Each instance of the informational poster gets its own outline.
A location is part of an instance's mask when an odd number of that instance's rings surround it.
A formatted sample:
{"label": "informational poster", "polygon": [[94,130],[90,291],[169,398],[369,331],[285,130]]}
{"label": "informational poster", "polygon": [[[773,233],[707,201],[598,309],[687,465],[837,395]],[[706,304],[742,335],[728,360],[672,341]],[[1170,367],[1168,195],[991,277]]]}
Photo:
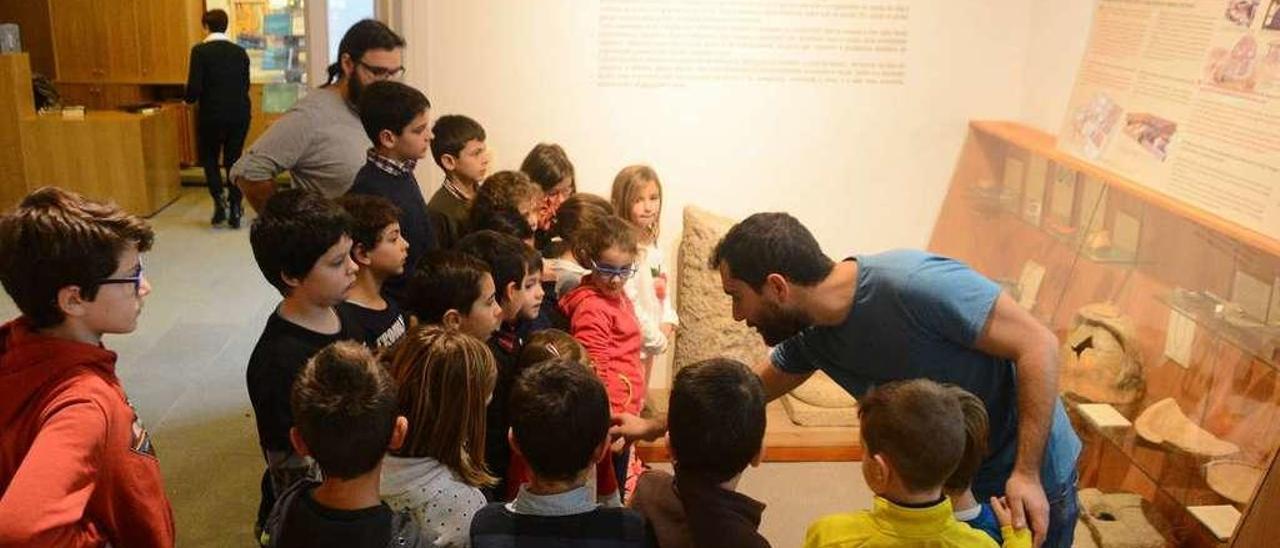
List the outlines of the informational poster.
{"label": "informational poster", "polygon": [[1059,147],[1189,204],[1275,238],[1280,238],[1280,0],[1098,0],[1092,31],[1060,135]]}

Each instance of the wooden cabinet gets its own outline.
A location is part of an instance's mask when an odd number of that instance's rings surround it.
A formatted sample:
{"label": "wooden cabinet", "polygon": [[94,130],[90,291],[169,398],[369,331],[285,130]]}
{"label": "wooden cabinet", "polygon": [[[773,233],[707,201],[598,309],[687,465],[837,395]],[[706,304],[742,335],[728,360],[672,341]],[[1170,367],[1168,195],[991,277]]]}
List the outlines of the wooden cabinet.
{"label": "wooden cabinet", "polygon": [[114,109],[121,106],[146,102],[151,100],[141,85],[119,84],[74,84],[59,82],[57,86],[63,104],[84,106],[89,109]]}
{"label": "wooden cabinet", "polygon": [[106,34],[104,26],[95,20],[99,12],[94,6],[97,0],[51,0],[49,5],[50,19],[58,76],[60,80],[75,81],[98,81],[105,72],[100,54]]}
{"label": "wooden cabinet", "polygon": [[141,56],[141,77],[143,81],[186,83],[190,48],[201,39],[201,23],[202,7],[200,1],[168,0],[137,0],[138,37]]}
{"label": "wooden cabinet", "polygon": [[204,6],[201,0],[49,0],[49,12],[59,81],[77,83],[128,83],[179,84],[185,82],[190,49],[201,37],[200,17]]}
{"label": "wooden cabinet", "polygon": [[137,10],[138,0],[112,0],[106,3],[100,0],[94,2],[97,20],[103,27],[103,42],[95,47],[101,59],[100,64],[104,81],[138,81],[141,77],[141,64],[139,42],[139,26]]}

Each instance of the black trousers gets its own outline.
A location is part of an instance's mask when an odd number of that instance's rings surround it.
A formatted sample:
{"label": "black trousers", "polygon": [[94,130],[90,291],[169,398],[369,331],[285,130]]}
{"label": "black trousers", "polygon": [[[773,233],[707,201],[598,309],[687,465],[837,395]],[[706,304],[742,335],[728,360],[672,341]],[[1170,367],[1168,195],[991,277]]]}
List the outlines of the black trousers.
{"label": "black trousers", "polygon": [[[198,139],[200,162],[204,170],[209,190],[216,203],[222,203],[224,182],[221,167],[226,167],[229,173],[230,167],[240,158],[249,127],[249,118],[240,120],[202,119],[198,121]],[[237,205],[241,203],[241,191],[232,181],[230,185],[226,203]]]}

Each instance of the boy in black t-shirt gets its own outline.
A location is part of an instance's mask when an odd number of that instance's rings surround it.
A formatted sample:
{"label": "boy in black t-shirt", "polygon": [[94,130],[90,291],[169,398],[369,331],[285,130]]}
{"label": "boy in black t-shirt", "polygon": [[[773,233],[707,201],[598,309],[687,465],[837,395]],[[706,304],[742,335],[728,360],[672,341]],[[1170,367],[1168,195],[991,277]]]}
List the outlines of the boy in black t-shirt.
{"label": "boy in black t-shirt", "polygon": [[[416,163],[428,154],[431,137],[428,113],[431,104],[420,91],[402,83],[393,81],[379,81],[362,90],[358,109],[362,124],[373,146],[367,153],[367,164],[357,172],[348,194],[382,196],[400,208],[399,221],[402,235],[410,244],[406,270],[411,273],[424,253],[438,248],[438,238],[431,224],[426,203],[414,174]],[[387,279],[383,291],[394,300],[403,302],[408,276],[403,274]]]}
{"label": "boy in black t-shirt", "polygon": [[399,303],[382,295],[382,286],[387,279],[404,273],[409,245],[401,235],[398,219],[400,212],[396,206],[384,198],[364,195],[347,195],[337,199],[337,203],[344,208],[353,219],[351,235],[353,242],[351,255],[359,267],[355,284],[338,308],[355,321],[364,334],[363,342],[371,349],[378,350],[391,346],[405,333],[407,325]]}
{"label": "boy in black t-shirt", "polygon": [[[496,299],[501,308],[501,325],[488,339],[488,346],[493,353],[498,367],[498,379],[487,410],[485,454],[489,471],[501,480],[507,476],[510,454],[508,439],[509,419],[507,411],[508,394],[515,376],[517,359],[525,344],[520,335],[521,325],[537,317],[544,294],[540,282],[541,256],[515,237],[488,230],[481,230],[463,237],[456,245],[458,251],[475,257],[489,266],[496,291]],[[505,486],[500,484],[484,491],[489,500],[497,500],[505,491]]]}
{"label": "boy in black t-shirt", "polygon": [[350,215],[317,192],[295,189],[273,194],[251,227],[250,239],[255,259],[266,280],[284,295],[284,299],[270,317],[250,357],[246,373],[248,391],[255,415],[260,443],[267,466],[261,482],[262,497],[255,531],[260,533],[267,515],[279,494],[298,480],[317,475],[313,462],[293,451],[288,434],[294,420],[289,405],[289,395],[295,378],[304,365],[317,351],[335,341],[359,338],[359,332],[335,307],[343,301],[354,282],[357,268],[351,257]]}
{"label": "boy in black t-shirt", "polygon": [[325,477],[324,482],[300,481],[283,493],[267,521],[264,543],[269,546],[319,548],[327,547],[360,548],[406,547],[425,545],[420,536],[420,528],[407,513],[396,513],[378,499],[381,464],[386,450],[399,448],[407,430],[407,419],[397,415],[396,387],[393,380],[368,349],[352,341],[328,345],[304,366],[292,388],[290,403],[296,422],[288,434],[297,454],[314,457]]}

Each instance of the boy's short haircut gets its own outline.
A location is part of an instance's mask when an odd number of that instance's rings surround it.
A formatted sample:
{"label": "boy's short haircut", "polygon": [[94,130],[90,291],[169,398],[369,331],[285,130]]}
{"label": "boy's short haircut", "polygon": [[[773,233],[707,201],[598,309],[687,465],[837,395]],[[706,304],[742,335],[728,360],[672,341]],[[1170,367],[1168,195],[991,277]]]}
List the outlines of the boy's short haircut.
{"label": "boy's short haircut", "polygon": [[489,230],[482,230],[467,235],[457,242],[455,249],[475,257],[488,264],[495,286],[498,303],[506,304],[506,287],[513,282],[518,288],[522,285],[524,277],[533,271],[527,245],[514,237]]}
{"label": "boy's short haircut", "polygon": [[202,23],[211,33],[224,33],[228,29],[229,19],[227,12],[221,9],[213,9],[204,13],[202,17]]}
{"label": "boy's short haircut", "polygon": [[269,198],[258,218],[254,220],[250,232],[250,241],[255,259],[266,280],[285,296],[289,295],[290,287],[285,281],[285,277],[300,279],[308,274],[319,258],[351,231],[351,217],[339,206],[316,191],[300,189],[290,189],[275,193]]}
{"label": "boy's short haircut", "polygon": [[436,164],[443,170],[442,157],[447,154],[457,158],[469,142],[473,140],[481,142],[486,141],[486,133],[482,126],[470,117],[454,114],[439,117],[435,122],[432,128],[433,139],[430,144],[431,153]]}
{"label": "boy's short haircut", "polygon": [[725,358],[713,358],[684,367],[676,374],[670,395],[668,420],[669,434],[678,474],[692,473],[716,483],[728,481],[742,472],[760,452],[766,425],[765,397],[759,378],[741,362]]}
{"label": "boy's short haircut", "polygon": [[66,286],[78,286],[82,298],[94,300],[102,279],[110,277],[120,266],[119,257],[133,244],[140,253],[150,250],[155,234],[147,221],[126,212],[114,204],[90,200],[80,194],[55,187],[43,187],[28,194],[16,208],[0,216],[0,282],[21,312],[39,329],[61,324],[65,317],[57,302],[58,292]]}
{"label": "boy's short haircut", "polygon": [[538,478],[551,481],[568,481],[592,465],[591,456],[607,436],[610,423],[609,401],[603,384],[587,366],[566,357],[544,362],[522,372],[515,381],[510,398],[511,430],[521,452]]}
{"label": "boy's short haircut", "polygon": [[539,279],[544,266],[543,256],[538,251],[529,245],[525,245],[525,249],[526,277],[535,274],[539,275]]}
{"label": "boy's short haircut", "polygon": [[401,135],[417,116],[427,111],[431,107],[427,97],[420,91],[410,86],[396,81],[389,80],[372,83],[361,92],[358,106],[361,122],[374,147],[380,147],[379,133],[387,129],[396,135]]}
{"label": "boy's short haircut", "polygon": [[334,200],[352,217],[352,226],[350,236],[355,244],[360,245],[366,252],[370,252],[379,244],[382,233],[388,226],[398,223],[401,211],[398,207],[384,197],[360,194],[346,194]]}
{"label": "boy's short haircut", "polygon": [[[563,148],[559,144],[539,143],[530,151],[521,164],[520,171],[526,174],[547,193],[565,178],[575,179],[575,170]],[[576,179],[573,184],[576,188]]]}
{"label": "boy's short haircut", "polygon": [[958,386],[946,385],[945,387],[960,404],[965,422],[966,443],[963,455],[956,469],[944,484],[944,489],[954,492],[969,488],[986,455],[989,430],[989,420],[985,406],[980,398]]}
{"label": "boy's short haircut", "polygon": [[516,210],[512,208],[503,207],[498,209],[485,208],[481,209],[473,209],[470,220],[473,230],[490,230],[509,235],[521,240],[526,240],[532,238],[534,234],[534,230],[529,224],[527,219]]}
{"label": "boy's short haircut", "polygon": [[617,216],[609,216],[583,228],[572,242],[573,257],[582,265],[589,268],[593,261],[597,260],[603,252],[615,246],[625,253],[637,254],[639,249],[639,233],[634,224]]}
{"label": "boy's short haircut", "polygon": [[963,455],[966,443],[965,422],[961,405],[953,394],[940,384],[926,379],[891,382],[875,388],[859,401],[859,416],[866,455],[884,455],[902,478],[905,486],[915,492],[939,488],[955,470]]}
{"label": "boy's short haircut", "polygon": [[478,189],[469,210],[473,230],[480,230],[475,224],[477,220],[487,217],[491,212],[503,209],[520,210],[522,206],[536,202],[541,198],[543,191],[524,174],[520,172],[507,170],[495,173],[486,178]]}
{"label": "boy's short haircut", "polygon": [[786,213],[756,213],[733,226],[715,247],[709,263],[711,268],[718,269],[722,263],[727,266],[730,274],[758,292],[769,274],[776,273],[783,275],[792,283],[807,286],[814,285],[828,276],[836,264],[823,253],[815,237],[794,217]]}
{"label": "boy's short haircut", "polygon": [[561,358],[567,359],[590,366],[590,357],[584,346],[565,331],[553,328],[549,328],[533,332],[528,338],[517,359],[517,369],[524,370],[546,361]]}
{"label": "boy's short haircut", "polygon": [[290,402],[294,422],[313,457],[326,477],[352,479],[373,470],[382,459],[391,439],[397,415],[397,397],[395,384],[390,375],[366,347],[353,341],[340,341],[327,346],[308,361],[293,384]]}
{"label": "boy's short haircut", "polygon": [[442,322],[444,314],[453,308],[465,316],[480,297],[480,283],[484,276],[490,273],[490,268],[485,262],[470,255],[455,250],[432,250],[423,256],[407,283],[405,301],[399,304],[425,324],[438,324]]}

